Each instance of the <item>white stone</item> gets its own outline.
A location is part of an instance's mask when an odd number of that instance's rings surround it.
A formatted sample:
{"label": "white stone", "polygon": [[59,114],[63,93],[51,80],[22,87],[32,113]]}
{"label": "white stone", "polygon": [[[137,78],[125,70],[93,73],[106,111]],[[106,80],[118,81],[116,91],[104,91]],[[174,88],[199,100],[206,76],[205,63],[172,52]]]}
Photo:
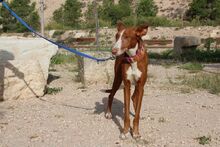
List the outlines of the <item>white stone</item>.
{"label": "white stone", "polygon": [[57,53],[58,47],[42,39],[34,38],[28,38],[6,37],[1,37],[0,40],[0,92],[0,97],[3,97],[4,100],[22,98],[29,98],[35,96],[43,96],[45,87],[47,83],[48,73],[49,66],[51,57]]}

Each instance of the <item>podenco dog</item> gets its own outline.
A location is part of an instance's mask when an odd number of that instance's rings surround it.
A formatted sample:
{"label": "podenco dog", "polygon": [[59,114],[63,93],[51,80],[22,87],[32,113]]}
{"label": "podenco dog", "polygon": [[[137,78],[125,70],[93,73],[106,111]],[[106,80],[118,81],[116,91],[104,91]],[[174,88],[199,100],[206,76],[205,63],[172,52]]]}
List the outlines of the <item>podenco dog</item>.
{"label": "podenco dog", "polygon": [[116,59],[114,68],[115,72],[115,76],[112,88],[113,89],[106,91],[110,93],[108,100],[107,110],[105,115],[108,120],[112,118],[111,112],[113,99],[123,80],[124,86],[124,128],[120,136],[124,140],[129,134],[129,129],[131,128],[130,123],[130,116],[129,118],[130,110],[130,104],[131,84],[134,83],[135,85],[135,89],[133,94],[131,98],[133,102],[133,106],[135,111],[135,116],[133,122],[133,129],[131,129],[131,135],[135,138],[140,138],[139,130],[139,126],[140,112],[144,90],[144,86],[146,82],[147,76],[148,56],[143,43],[142,36],[146,35],[148,31],[148,25],[142,25],[138,27],[131,27],[127,28],[123,23],[118,23],[117,26],[116,42],[112,49],[112,54],[116,56]]}

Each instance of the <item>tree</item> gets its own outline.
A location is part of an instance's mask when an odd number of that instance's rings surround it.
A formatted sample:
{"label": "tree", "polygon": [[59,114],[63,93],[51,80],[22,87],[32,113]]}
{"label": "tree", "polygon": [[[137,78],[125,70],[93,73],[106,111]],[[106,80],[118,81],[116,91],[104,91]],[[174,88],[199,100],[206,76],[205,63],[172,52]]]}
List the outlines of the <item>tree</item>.
{"label": "tree", "polygon": [[106,1],[106,0],[103,2],[103,6],[99,8],[99,12],[100,16],[103,20],[111,21],[113,26],[114,25],[116,24],[118,20],[122,20],[125,16],[126,17],[130,16],[132,11],[131,10],[130,3],[128,3],[132,0],[123,0],[119,1],[119,4],[115,4],[111,1]]}
{"label": "tree", "polygon": [[156,16],[158,9],[153,0],[140,0],[140,4],[139,2],[136,12],[138,17],[142,16],[147,17],[152,16]]}
{"label": "tree", "polygon": [[193,1],[190,5],[190,7],[188,11],[186,12],[186,16],[188,20],[190,20],[197,19],[201,21],[213,20],[215,21],[220,20],[220,1],[218,0],[193,0]]}
{"label": "tree", "polygon": [[65,25],[65,26],[74,27],[78,26],[79,22],[80,22],[81,12],[82,3],[77,0],[66,0],[65,4],[63,5],[53,13],[53,18],[57,23]]}
{"label": "tree", "polygon": [[211,16],[211,18],[219,22],[220,22],[220,1],[219,0],[215,0],[213,3],[214,8],[213,8]]}
{"label": "tree", "polygon": [[94,17],[95,19],[95,8],[94,10],[95,6],[95,3],[93,2],[89,4],[88,7],[86,14],[85,15],[87,28],[88,27],[94,28],[96,23]]}
{"label": "tree", "polygon": [[[39,29],[40,24],[39,21],[39,16],[36,10],[35,9],[36,3],[31,3],[30,0],[12,0],[10,4],[9,2],[9,6],[25,21],[32,27],[36,29]],[[0,23],[3,27],[3,32],[24,32],[29,31],[22,25],[12,16],[10,14],[5,8],[1,7],[0,10],[0,14],[2,14],[2,18],[0,19]]]}
{"label": "tree", "polygon": [[61,23],[63,22],[63,4],[61,7],[53,12],[53,18],[56,22]]}

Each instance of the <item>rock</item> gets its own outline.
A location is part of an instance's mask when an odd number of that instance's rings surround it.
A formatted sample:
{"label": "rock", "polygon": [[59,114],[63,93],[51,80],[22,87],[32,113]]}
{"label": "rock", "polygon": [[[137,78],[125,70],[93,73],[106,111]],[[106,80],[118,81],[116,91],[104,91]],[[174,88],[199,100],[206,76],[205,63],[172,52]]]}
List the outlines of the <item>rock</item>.
{"label": "rock", "polygon": [[54,33],[55,33],[55,30],[50,30],[48,33],[49,38],[52,38]]}
{"label": "rock", "polygon": [[177,57],[178,57],[185,52],[190,50],[193,49],[194,49],[201,44],[201,39],[197,37],[193,36],[177,36],[179,37],[175,37],[174,42],[174,52]]}
{"label": "rock", "polygon": [[[106,84],[111,84],[113,82],[114,74],[114,60],[110,60],[105,62],[102,62],[98,63],[89,59],[85,59],[84,57],[84,77],[86,86],[88,84],[99,82],[104,82]],[[89,53],[87,54],[90,54],[96,57],[104,58],[112,56],[110,52],[95,53],[95,51],[93,54]]]}
{"label": "rock", "polygon": [[0,40],[0,99],[9,100],[9,99],[28,98],[38,96],[43,96],[45,87],[47,83],[48,73],[49,66],[51,57],[57,53],[58,47],[49,43],[43,39],[29,38],[5,37],[1,37]]}
{"label": "rock", "polygon": [[217,30],[213,30],[210,34],[210,37],[213,38],[219,38],[220,36],[220,30],[219,29],[215,29]]}

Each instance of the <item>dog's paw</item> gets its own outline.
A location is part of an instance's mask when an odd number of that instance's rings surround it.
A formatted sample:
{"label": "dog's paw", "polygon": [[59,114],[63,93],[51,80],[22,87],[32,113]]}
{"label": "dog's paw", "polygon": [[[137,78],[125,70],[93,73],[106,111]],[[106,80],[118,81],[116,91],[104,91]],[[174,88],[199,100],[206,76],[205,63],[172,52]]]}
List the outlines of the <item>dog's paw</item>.
{"label": "dog's paw", "polygon": [[119,137],[120,139],[125,140],[129,138],[130,134],[129,132],[127,133],[121,133]]}
{"label": "dog's paw", "polygon": [[138,133],[132,133],[133,140],[134,139],[141,139],[141,135]]}
{"label": "dog's paw", "polygon": [[112,119],[112,114],[109,112],[108,111],[105,115],[106,119]]}

